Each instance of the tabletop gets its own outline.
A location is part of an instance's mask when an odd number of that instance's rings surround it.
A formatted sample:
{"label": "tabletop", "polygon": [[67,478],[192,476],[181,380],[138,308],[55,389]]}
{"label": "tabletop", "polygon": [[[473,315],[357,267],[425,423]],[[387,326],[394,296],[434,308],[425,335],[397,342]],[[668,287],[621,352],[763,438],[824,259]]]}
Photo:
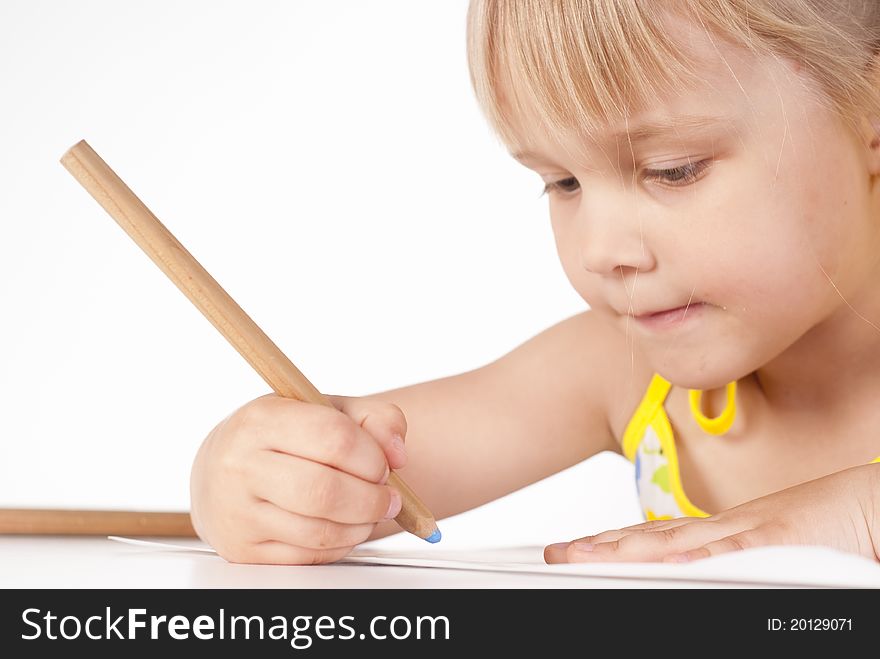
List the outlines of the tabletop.
{"label": "tabletop", "polygon": [[214,554],[181,550],[157,551],[153,548],[128,545],[98,537],[0,536],[0,586],[5,588],[387,588],[599,588],[742,587],[742,584],[704,583],[664,579],[606,578],[567,574],[511,573],[479,570],[382,565],[361,565],[279,566],[231,564]]}

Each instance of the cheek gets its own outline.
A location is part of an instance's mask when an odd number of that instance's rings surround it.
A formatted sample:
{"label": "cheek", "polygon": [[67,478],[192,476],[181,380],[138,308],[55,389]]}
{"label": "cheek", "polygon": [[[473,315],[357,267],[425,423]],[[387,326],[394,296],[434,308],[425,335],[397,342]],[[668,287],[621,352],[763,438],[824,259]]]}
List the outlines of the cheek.
{"label": "cheek", "polygon": [[835,160],[839,165],[830,169],[817,163],[804,164],[800,167],[792,167],[794,174],[786,178],[786,188],[773,195],[774,206],[773,210],[779,219],[774,242],[779,246],[777,258],[790,270],[798,285],[813,301],[813,306],[837,295],[828,277],[841,285],[845,283],[847,270],[863,249],[865,236],[859,231],[860,217],[865,211],[864,190],[860,190],[860,178],[857,164],[840,152]]}
{"label": "cheek", "polygon": [[803,251],[811,267],[816,271],[823,287],[831,286],[828,277],[839,283],[845,280],[848,269],[863,258],[866,245],[871,241],[869,233],[865,232],[869,201],[864,190],[858,188],[856,174],[844,179],[838,172],[828,176],[825,184],[817,185],[803,197],[807,202],[801,210],[803,221]]}
{"label": "cheek", "polygon": [[591,297],[588,283],[590,279],[581,262],[580,254],[575,240],[560,229],[555,223],[553,229],[557,253],[564,272],[568,280],[575,290],[589,303]]}
{"label": "cheek", "polygon": [[[815,117],[807,126],[796,113],[792,118],[792,129],[785,145],[775,158],[770,157],[775,149],[774,140],[767,140],[773,148],[766,151],[767,162],[776,166],[764,170],[767,206],[773,219],[775,239],[780,249],[779,257],[790,261],[790,267],[800,272],[803,286],[815,286],[817,281],[823,290],[831,286],[822,270],[832,277],[861,250],[864,236],[856,236],[860,215],[867,212],[868,198],[864,165],[847,140],[842,139],[834,122]],[[783,254],[782,249],[790,250],[793,254]]]}
{"label": "cheek", "polygon": [[686,253],[680,250],[676,266],[696,280],[697,290],[715,304],[727,306],[730,312],[754,319],[781,314],[791,304],[800,304],[809,296],[803,285],[817,268],[807,246],[811,238],[808,228],[813,219],[806,216],[804,209],[809,203],[797,195],[789,180],[778,179],[772,187],[759,174],[761,168],[749,169],[750,175],[736,180],[726,178],[724,188],[712,190],[712,201],[691,215],[686,232],[678,237],[680,242],[689,245]]}
{"label": "cheek", "polygon": [[743,213],[738,232],[727,233],[727,245],[719,245],[702,259],[702,271],[708,273],[704,281],[710,295],[742,320],[745,327],[759,328],[767,339],[779,332],[786,334],[803,332],[828,303],[833,290],[822,271],[831,267],[838,250],[828,232],[828,219],[819,203],[808,209],[804,203],[792,204],[786,195],[776,195],[760,204],[751,204],[747,212]]}
{"label": "cheek", "polygon": [[576,231],[572,221],[550,218],[557,252],[564,274],[573,288],[592,309],[609,309],[603,298],[599,278],[591,274],[584,269]]}

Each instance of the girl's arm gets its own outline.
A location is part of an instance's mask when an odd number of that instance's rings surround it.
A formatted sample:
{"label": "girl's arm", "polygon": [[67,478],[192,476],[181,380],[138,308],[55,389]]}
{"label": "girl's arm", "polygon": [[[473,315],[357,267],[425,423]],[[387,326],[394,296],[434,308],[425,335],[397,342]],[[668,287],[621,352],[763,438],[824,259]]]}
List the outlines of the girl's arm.
{"label": "girl's arm", "polygon": [[[479,506],[575,464],[603,450],[620,451],[609,425],[609,373],[627,363],[624,357],[625,342],[618,331],[599,315],[588,310],[553,326],[491,364],[470,372],[364,397],[394,403],[402,409],[407,419],[406,448],[408,458],[407,467],[398,470],[402,478],[416,491],[438,519]],[[378,538],[400,530],[393,522],[380,523],[370,538]]]}

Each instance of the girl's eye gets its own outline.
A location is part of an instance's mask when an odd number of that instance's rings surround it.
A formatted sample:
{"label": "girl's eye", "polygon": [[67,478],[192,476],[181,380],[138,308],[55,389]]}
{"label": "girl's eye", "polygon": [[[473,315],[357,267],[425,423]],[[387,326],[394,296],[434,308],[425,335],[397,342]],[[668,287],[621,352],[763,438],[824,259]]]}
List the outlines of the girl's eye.
{"label": "girl's eye", "polygon": [[543,194],[549,194],[555,192],[561,192],[567,194],[574,192],[579,188],[579,183],[575,177],[569,177],[559,180],[546,183],[544,187]]}
{"label": "girl's eye", "polygon": [[[709,166],[709,160],[704,160],[668,169],[650,170],[644,170],[645,177],[649,180],[657,180],[675,187],[681,187],[696,182]],[[544,187],[543,194],[558,192],[565,194],[571,194],[579,189],[579,183],[575,177],[569,177],[547,183]]]}
{"label": "girl's eye", "polygon": [[700,176],[710,163],[707,159],[699,162],[691,163],[670,169],[652,170],[645,170],[645,176],[650,180],[656,180],[670,184],[674,187],[687,185],[696,182]]}

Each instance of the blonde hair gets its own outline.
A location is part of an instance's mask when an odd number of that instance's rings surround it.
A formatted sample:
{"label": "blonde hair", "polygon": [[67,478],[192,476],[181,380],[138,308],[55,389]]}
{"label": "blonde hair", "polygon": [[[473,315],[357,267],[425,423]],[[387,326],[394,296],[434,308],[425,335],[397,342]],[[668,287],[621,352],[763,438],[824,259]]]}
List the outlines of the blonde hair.
{"label": "blonde hair", "polygon": [[[663,24],[672,16],[689,19],[713,35],[745,47],[753,53],[796,61],[822,92],[817,99],[856,131],[862,115],[880,115],[880,96],[873,74],[873,55],[880,39],[880,2],[874,0],[548,0],[470,0],[467,41],[470,76],[477,99],[493,128],[512,151],[521,147],[513,122],[527,108],[533,110],[552,136],[573,128],[585,134],[624,120],[632,113],[655,105],[664,90],[681,91],[697,74],[689,53],[669,35]],[[501,87],[515,90],[511,98],[502,96]]]}

